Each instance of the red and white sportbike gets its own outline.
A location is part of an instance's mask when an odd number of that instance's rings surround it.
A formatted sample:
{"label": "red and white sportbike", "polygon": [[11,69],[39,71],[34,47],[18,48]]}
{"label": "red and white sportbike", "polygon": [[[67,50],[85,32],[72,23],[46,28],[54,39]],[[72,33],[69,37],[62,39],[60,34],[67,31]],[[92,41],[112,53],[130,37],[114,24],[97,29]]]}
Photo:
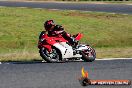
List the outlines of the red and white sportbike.
{"label": "red and white sportbike", "polygon": [[[87,62],[91,62],[95,60],[96,56],[95,50],[88,45],[86,44],[79,44],[79,42],[76,46],[76,47],[73,48],[72,45],[69,44],[67,40],[64,39],[61,35],[56,37],[49,37],[45,32],[44,34],[40,36],[40,39],[38,43],[39,52],[41,57],[47,62],[63,62],[67,61],[82,60]],[[82,34],[80,33],[78,33],[74,38],[78,41],[82,38]]]}

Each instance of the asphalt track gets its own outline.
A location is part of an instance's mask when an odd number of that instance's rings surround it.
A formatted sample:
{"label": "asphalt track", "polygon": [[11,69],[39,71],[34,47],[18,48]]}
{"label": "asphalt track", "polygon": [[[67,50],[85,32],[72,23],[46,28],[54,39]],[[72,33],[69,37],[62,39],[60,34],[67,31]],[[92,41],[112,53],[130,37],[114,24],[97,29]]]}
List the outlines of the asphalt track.
{"label": "asphalt track", "polygon": [[[51,63],[33,62],[18,62],[6,63],[0,64],[0,88],[84,88],[84,87],[82,87],[79,82],[78,79],[81,75],[81,68],[84,67],[89,73],[89,78],[92,79],[125,79],[132,80],[132,60],[105,60],[101,61],[96,61],[91,63],[89,62],[76,62],[58,63]],[[86,88],[132,88],[132,85],[118,85],[120,86],[114,85],[102,85],[104,86],[98,85],[93,85],[85,87]]]}
{"label": "asphalt track", "polygon": [[42,2],[44,3],[40,2],[15,2],[11,1],[13,2],[7,1],[0,1],[0,6],[4,6],[15,7],[23,7],[38,8],[53,9],[68,10],[74,10],[89,11],[104,12],[116,13],[127,14],[132,14],[132,5],[116,4],[94,4],[80,3],[82,4],[78,3],[61,3],[53,2],[55,3],[51,2]]}

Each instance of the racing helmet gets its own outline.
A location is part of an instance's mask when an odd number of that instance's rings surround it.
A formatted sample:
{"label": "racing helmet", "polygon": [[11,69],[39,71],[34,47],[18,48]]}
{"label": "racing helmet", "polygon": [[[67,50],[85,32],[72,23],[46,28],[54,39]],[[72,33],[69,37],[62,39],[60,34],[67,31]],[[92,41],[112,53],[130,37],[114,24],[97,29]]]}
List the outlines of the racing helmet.
{"label": "racing helmet", "polygon": [[52,27],[52,26],[56,25],[55,24],[53,20],[47,20],[44,24],[45,29],[46,31],[50,31]]}

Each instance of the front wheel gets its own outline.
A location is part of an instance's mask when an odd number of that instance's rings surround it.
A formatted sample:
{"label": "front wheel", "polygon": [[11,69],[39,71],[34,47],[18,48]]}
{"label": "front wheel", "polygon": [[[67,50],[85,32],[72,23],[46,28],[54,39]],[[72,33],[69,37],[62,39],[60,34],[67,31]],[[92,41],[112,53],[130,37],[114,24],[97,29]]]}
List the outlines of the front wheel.
{"label": "front wheel", "polygon": [[89,46],[88,50],[84,51],[81,52],[82,56],[82,59],[87,62],[90,62],[94,61],[96,57],[96,53],[94,49],[90,47]]}
{"label": "front wheel", "polygon": [[61,60],[61,55],[58,49],[57,49],[53,47],[51,51],[50,52],[46,49],[43,47],[41,48],[40,48],[39,52],[41,57],[47,62],[51,63],[54,62],[60,62]]}

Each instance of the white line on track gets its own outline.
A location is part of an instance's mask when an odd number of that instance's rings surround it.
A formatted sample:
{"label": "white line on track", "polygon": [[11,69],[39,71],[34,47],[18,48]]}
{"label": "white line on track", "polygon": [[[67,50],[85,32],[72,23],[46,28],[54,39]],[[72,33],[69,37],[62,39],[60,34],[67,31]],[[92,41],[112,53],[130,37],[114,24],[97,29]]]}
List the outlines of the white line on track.
{"label": "white line on track", "polygon": [[98,60],[131,60],[132,58],[103,58],[101,59],[95,59]]}

